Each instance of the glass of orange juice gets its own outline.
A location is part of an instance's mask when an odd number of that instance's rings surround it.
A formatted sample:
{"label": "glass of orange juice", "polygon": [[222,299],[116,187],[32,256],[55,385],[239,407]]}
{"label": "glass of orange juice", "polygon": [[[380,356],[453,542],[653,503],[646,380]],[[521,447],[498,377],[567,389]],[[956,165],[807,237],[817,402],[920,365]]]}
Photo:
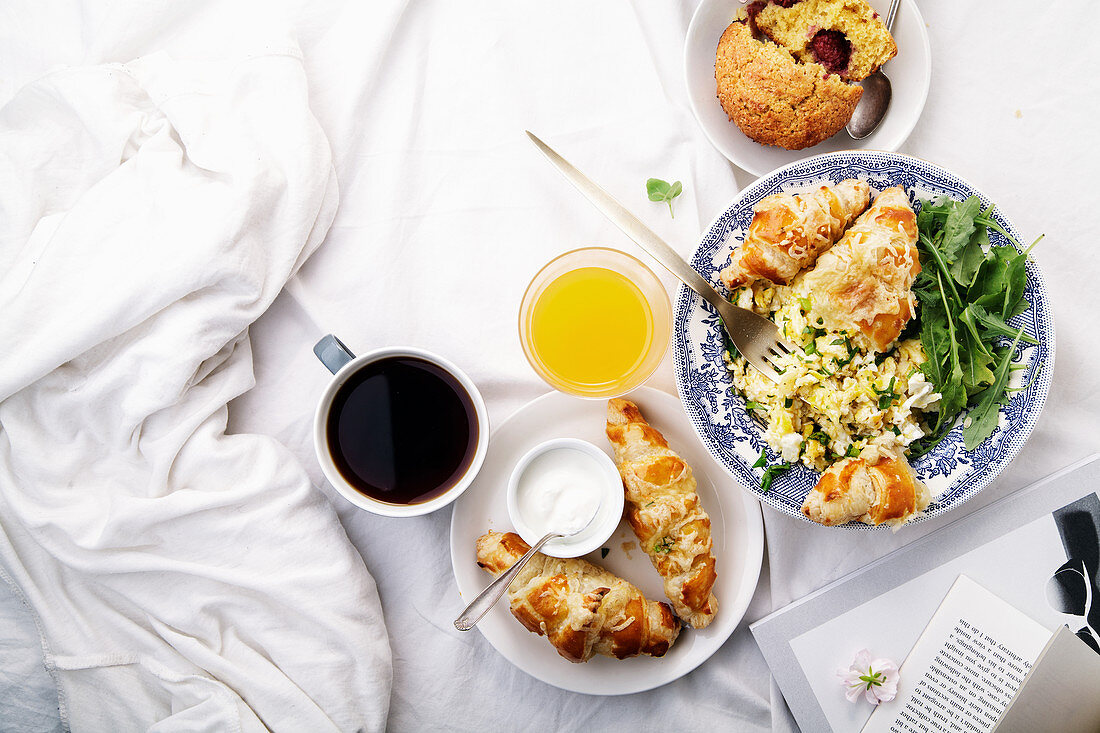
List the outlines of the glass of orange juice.
{"label": "glass of orange juice", "polygon": [[668,296],[659,278],[639,260],[623,252],[609,248],[593,247],[570,251],[552,260],[538,272],[524,294],[519,316],[520,339],[525,355],[536,372],[555,389],[582,397],[605,398],[625,394],[645,381],[659,364],[668,345],[671,327],[671,310]]}

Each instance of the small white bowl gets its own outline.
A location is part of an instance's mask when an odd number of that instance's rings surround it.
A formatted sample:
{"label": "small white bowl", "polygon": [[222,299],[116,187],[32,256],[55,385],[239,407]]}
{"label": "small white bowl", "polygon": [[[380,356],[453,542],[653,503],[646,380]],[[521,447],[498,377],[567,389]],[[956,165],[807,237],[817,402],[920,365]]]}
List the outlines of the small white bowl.
{"label": "small white bowl", "polygon": [[563,558],[577,557],[596,550],[610,538],[621,520],[625,501],[622,480],[614,463],[606,453],[592,443],[574,438],[557,438],[539,444],[526,453],[515,466],[510,477],[507,489],[507,505],[509,516],[517,532],[528,544],[533,545],[544,536],[535,530],[521,512],[518,495],[521,479],[535,460],[557,451],[577,451],[593,459],[592,465],[595,481],[601,492],[599,507],[594,518],[584,530],[574,536],[551,539],[542,547],[541,552],[552,557]]}

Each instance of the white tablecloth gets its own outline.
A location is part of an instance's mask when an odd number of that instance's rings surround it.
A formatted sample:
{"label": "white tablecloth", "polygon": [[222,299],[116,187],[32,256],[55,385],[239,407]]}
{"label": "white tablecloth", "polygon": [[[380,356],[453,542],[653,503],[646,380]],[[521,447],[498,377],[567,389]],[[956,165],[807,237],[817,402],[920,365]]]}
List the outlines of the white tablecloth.
{"label": "white tablecloth", "polygon": [[[311,103],[332,147],[342,201],[329,237],[252,331],[257,387],[231,405],[231,430],[271,434],[297,454],[320,489],[331,497],[379,587],[394,661],[390,729],[646,729],[656,721],[686,729],[791,730],[794,726],[744,623],[714,657],[687,677],[652,692],[615,699],[560,692],[517,671],[478,634],[459,634],[450,624],[462,605],[451,573],[448,546],[450,509],[412,520],[379,518],[352,508],[325,485],[313,457],[310,431],[313,408],[328,375],[310,349],[323,333],[335,332],[354,350],[406,343],[437,351],[461,365],[479,385],[495,424],[547,389],[526,364],[518,345],[514,319],[523,288],[540,265],[565,249],[597,244],[638,251],[547,166],[522,134],[534,130],[623,201],[686,256],[712,218],[752,179],[709,146],[690,113],[682,80],[682,44],[695,3],[373,2],[326,0],[290,8],[309,78]],[[1100,86],[1092,59],[1100,13],[1096,3],[957,3],[939,0],[921,3],[932,44],[932,83],[925,112],[902,151],[943,164],[987,192],[1027,238],[1047,234],[1033,255],[1045,274],[1057,322],[1057,363],[1049,399],[1034,434],[1012,465],[982,494],[948,516],[898,533],[855,534],[821,529],[764,509],[768,549],[748,621],[1100,448],[1100,365],[1094,325],[1100,302],[1092,220],[1100,202],[1094,183],[1100,152],[1093,135],[1100,112]],[[28,82],[53,67],[130,60],[157,50],[215,49],[233,43],[233,29],[219,23],[218,4],[141,4],[141,13],[58,3],[0,7],[0,104]],[[51,730],[58,726],[56,701],[33,623],[14,595],[0,587],[0,729]],[[684,181],[675,216],[645,199],[644,182],[650,176]],[[667,358],[650,385],[676,392]]]}

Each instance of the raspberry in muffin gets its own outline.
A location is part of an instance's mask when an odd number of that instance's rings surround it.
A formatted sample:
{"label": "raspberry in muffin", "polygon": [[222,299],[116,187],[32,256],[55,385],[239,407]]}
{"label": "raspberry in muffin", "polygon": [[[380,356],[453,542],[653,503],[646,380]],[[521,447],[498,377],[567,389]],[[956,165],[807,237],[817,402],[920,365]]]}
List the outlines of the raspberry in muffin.
{"label": "raspberry in muffin", "polygon": [[853,81],[861,81],[898,53],[896,44],[879,15],[863,0],[772,0],[752,15],[755,28],[766,37],[791,53],[794,58],[804,63],[820,63],[831,72]]}

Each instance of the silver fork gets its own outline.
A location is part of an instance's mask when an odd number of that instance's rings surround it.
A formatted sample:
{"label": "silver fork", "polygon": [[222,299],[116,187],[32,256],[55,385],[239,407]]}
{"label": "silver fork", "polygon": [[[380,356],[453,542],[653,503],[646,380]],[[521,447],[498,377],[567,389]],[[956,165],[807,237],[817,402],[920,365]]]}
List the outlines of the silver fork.
{"label": "silver fork", "polygon": [[796,349],[782,338],[774,322],[749,310],[732,304],[716,291],[713,286],[693,269],[664,241],[621,204],[532,133],[525,131],[530,139],[554,166],[599,210],[645,251],[707,302],[718,314],[731,341],[752,366],[777,383],[780,379],[781,360]]}

